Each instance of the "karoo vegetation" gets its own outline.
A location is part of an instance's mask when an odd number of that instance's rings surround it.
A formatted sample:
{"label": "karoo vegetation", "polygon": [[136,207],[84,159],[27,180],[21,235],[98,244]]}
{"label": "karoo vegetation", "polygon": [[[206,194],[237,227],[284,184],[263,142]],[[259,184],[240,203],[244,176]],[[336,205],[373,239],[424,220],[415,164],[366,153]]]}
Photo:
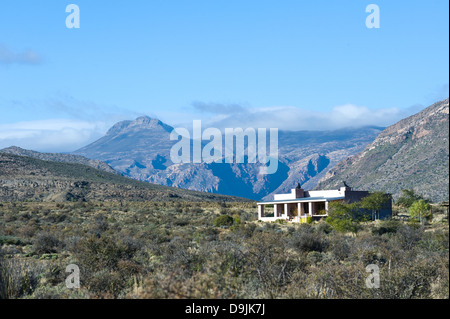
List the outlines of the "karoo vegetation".
{"label": "karoo vegetation", "polygon": [[[290,224],[283,222],[265,223],[257,221],[256,205],[252,202],[131,202],[0,202],[0,298],[449,298],[449,250],[448,207],[433,205],[411,191],[405,191],[394,207],[394,217],[388,220],[374,220],[358,215],[358,205],[376,214],[376,202],[364,201],[352,205],[341,203],[331,205],[329,217],[324,220],[302,224]],[[80,288],[68,289],[65,282],[69,274],[65,268],[70,264],[77,264],[80,270]],[[369,274],[365,268],[372,263],[380,268],[380,288],[369,288],[365,285]]]}

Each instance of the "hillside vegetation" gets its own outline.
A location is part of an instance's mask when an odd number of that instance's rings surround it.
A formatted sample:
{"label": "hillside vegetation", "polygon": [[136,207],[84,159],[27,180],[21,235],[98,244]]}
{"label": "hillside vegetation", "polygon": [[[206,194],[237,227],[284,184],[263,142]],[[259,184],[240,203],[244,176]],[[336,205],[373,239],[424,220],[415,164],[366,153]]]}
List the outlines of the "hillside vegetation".
{"label": "hillside vegetation", "polygon": [[214,201],[245,201],[246,199],[192,191],[157,185],[138,181],[111,173],[96,169],[86,165],[61,162],[46,161],[30,157],[0,153],[0,201],[23,201],[27,200],[56,201],[87,201],[91,200],[112,201],[146,201],[150,200],[157,201],[167,200]]}
{"label": "hillside vegetation", "polygon": [[111,173],[120,175],[120,174],[103,161],[89,159],[79,155],[66,154],[58,153],[43,153],[30,150],[23,149],[15,146],[11,146],[0,150],[0,153],[6,153],[15,155],[31,157],[43,160],[57,162],[62,162],[80,164],[87,165],[97,169],[105,171]]}
{"label": "hillside vegetation", "polygon": [[[0,203],[0,298],[354,298],[449,298],[449,240],[447,211],[434,209],[433,219],[420,224],[397,210],[398,216],[391,220],[370,222],[363,222],[351,233],[336,229],[325,221],[307,224],[264,223],[256,221],[257,211],[254,203],[128,202],[89,202],[85,203]],[[76,264],[80,270],[80,289],[66,288],[66,266]],[[370,274],[366,269],[367,265],[378,266],[380,273],[380,288],[370,288],[365,285]]]}

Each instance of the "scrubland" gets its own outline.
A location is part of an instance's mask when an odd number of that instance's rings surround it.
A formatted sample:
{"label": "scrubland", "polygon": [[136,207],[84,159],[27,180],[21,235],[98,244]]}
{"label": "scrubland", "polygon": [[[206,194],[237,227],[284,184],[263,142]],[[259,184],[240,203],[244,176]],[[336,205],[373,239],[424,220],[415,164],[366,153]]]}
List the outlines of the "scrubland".
{"label": "scrubland", "polygon": [[[356,233],[339,232],[324,220],[307,224],[265,223],[257,221],[256,203],[134,202],[77,202],[73,203],[33,202],[2,202],[0,208],[0,298],[229,298],[449,298],[449,239],[447,210],[440,208],[434,209],[433,220],[420,223],[410,218],[400,208],[395,207],[395,218],[388,220],[367,221],[360,224]],[[69,264],[76,264],[80,270],[80,288],[66,288],[66,278],[71,274],[65,271]],[[367,282],[372,274],[365,269],[369,265],[376,265],[379,270],[379,288],[367,288]]]}

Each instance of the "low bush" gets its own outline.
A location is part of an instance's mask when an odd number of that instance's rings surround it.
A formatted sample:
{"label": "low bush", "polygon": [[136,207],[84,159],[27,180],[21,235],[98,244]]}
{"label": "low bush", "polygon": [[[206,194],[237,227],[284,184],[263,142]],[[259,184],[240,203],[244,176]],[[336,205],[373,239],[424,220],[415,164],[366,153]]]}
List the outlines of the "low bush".
{"label": "low bush", "polygon": [[380,221],[380,224],[372,229],[372,234],[376,235],[380,235],[380,236],[387,233],[396,233],[400,225],[399,221],[395,220],[387,220],[385,221]]}
{"label": "low bush", "polygon": [[216,217],[213,222],[214,226],[219,227],[228,226],[232,226],[234,222],[234,218],[228,215],[221,215],[217,217]]}
{"label": "low bush", "polygon": [[50,233],[46,232],[40,232],[36,237],[33,242],[34,249],[37,254],[48,254],[55,253],[59,251],[59,248],[61,248],[63,244],[56,236]]}
{"label": "low bush", "polygon": [[20,246],[25,245],[25,242],[20,238],[13,236],[0,236],[0,246],[3,245],[13,245]]}

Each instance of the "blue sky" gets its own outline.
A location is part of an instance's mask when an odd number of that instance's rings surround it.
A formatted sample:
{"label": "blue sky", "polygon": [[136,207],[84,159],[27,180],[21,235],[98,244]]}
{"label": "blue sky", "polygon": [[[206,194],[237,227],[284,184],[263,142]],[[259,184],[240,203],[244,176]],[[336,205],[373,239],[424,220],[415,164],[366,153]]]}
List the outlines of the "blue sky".
{"label": "blue sky", "polygon": [[[192,126],[192,120],[201,119],[205,125],[219,127],[275,127],[294,130],[311,129],[333,129],[347,126],[370,125],[387,126],[437,101],[448,97],[449,73],[449,33],[448,1],[382,1],[218,0],[81,1],[43,1],[5,0],[0,2],[0,148],[15,145],[45,151],[72,151],[98,138],[115,122],[143,115],[155,116],[173,126]],[[76,3],[80,9],[80,29],[66,29],[66,5]],[[366,28],[366,6],[373,3],[380,7],[380,29]]]}

